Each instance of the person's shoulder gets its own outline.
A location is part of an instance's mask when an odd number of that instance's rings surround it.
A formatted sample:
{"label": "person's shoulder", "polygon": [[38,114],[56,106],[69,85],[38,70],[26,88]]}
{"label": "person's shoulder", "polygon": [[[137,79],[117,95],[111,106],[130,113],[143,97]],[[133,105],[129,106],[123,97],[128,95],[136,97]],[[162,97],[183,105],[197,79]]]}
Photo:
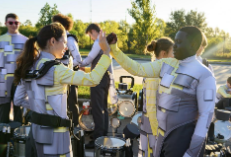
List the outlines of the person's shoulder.
{"label": "person's shoulder", "polygon": [[168,64],[172,66],[177,66],[175,65],[179,64],[179,60],[178,60],[175,58],[162,58],[160,61],[164,63]]}
{"label": "person's shoulder", "polygon": [[7,33],[0,35],[0,41],[4,41],[4,40],[9,37],[11,36]]}
{"label": "person's shoulder", "polygon": [[20,33],[19,32],[19,36],[21,36],[21,38],[26,39],[27,41],[28,37]]}

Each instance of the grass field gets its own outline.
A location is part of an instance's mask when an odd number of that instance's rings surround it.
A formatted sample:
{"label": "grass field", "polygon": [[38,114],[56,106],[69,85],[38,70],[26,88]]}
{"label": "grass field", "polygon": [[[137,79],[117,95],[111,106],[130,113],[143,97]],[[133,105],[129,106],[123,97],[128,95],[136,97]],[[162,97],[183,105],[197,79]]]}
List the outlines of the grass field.
{"label": "grass field", "polygon": [[[78,89],[78,97],[81,98],[90,99],[90,87],[83,86],[79,86]],[[133,91],[138,93],[139,95],[139,91],[142,89],[142,85],[134,85],[133,90]],[[118,83],[117,81],[115,85],[116,87],[117,89],[118,87]]]}

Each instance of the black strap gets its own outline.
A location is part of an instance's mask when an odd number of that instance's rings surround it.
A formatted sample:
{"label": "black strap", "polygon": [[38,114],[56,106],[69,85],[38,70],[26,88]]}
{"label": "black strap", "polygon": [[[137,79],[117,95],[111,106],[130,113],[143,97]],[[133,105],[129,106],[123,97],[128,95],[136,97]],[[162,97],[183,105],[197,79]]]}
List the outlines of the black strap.
{"label": "black strap", "polygon": [[204,58],[202,61],[203,64],[207,67],[209,67],[209,61],[208,63],[207,59]]}
{"label": "black strap", "polygon": [[38,70],[31,70],[27,71],[26,75],[26,79],[38,79],[44,76],[49,70],[49,69],[55,65],[58,65],[62,63],[60,62],[55,60],[52,60],[44,62],[43,66]]}
{"label": "black strap", "polygon": [[77,44],[79,41],[76,35],[72,34],[68,34],[67,37],[68,39],[68,37],[72,37],[76,40]]}
{"label": "black strap", "polygon": [[46,114],[42,114],[35,112],[33,112],[31,116],[31,122],[39,125],[48,126],[55,128],[58,127],[67,127],[71,128],[72,126],[72,120],[64,119],[60,118],[62,117],[51,115]]}

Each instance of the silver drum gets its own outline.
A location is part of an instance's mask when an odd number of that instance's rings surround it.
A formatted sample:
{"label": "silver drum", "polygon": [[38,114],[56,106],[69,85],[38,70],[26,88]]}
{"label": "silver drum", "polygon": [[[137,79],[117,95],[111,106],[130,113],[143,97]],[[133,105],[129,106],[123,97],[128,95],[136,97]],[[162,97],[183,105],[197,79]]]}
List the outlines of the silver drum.
{"label": "silver drum", "polygon": [[25,157],[26,155],[26,142],[28,138],[29,133],[31,128],[30,126],[22,126],[20,127],[15,129],[14,134],[14,156],[17,157]]}
{"label": "silver drum", "polygon": [[125,143],[126,143],[124,139],[122,138],[117,137],[113,137],[109,136],[110,137],[104,136],[100,137],[95,140],[95,151],[94,156],[97,157],[125,157]]}

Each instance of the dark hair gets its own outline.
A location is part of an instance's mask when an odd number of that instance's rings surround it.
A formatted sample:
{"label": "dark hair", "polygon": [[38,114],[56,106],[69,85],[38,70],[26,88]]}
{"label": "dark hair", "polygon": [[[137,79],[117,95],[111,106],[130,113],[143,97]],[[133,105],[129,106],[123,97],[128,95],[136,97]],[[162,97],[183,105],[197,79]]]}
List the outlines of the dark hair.
{"label": "dark hair", "polygon": [[100,30],[100,26],[97,24],[91,23],[93,24],[90,24],[87,28],[85,32],[86,34],[90,32],[91,34],[92,30],[93,30],[97,31],[99,34]]}
{"label": "dark hair", "polygon": [[231,77],[228,77],[227,81],[231,86]]}
{"label": "dark hair", "polygon": [[152,44],[150,44],[147,46],[147,50],[150,52],[153,52],[154,51],[155,56],[158,57],[159,57],[160,52],[162,51],[166,51],[168,54],[168,52],[170,48],[170,47],[174,45],[174,43],[172,39],[167,37],[163,37],[157,40],[158,41],[154,40],[150,43]]}
{"label": "dark hair", "polygon": [[70,31],[72,29],[73,25],[73,20],[69,17],[62,14],[56,14],[58,15],[54,15],[52,18],[53,23],[54,22],[58,22],[62,24],[67,31]]}
{"label": "dark hair", "polygon": [[64,27],[59,23],[52,23],[52,24],[45,26],[40,30],[37,37],[34,37],[27,40],[24,47],[23,51],[19,56],[16,62],[17,63],[17,67],[14,74],[14,83],[18,85],[21,79],[25,79],[26,71],[33,66],[34,62],[38,59],[39,53],[38,49],[36,47],[36,41],[37,43],[37,44],[40,49],[45,49],[47,45],[47,41],[53,37],[57,40],[59,40],[62,36],[65,31]]}
{"label": "dark hair", "polygon": [[184,27],[179,30],[179,31],[183,31],[183,32],[187,33],[187,36],[186,36],[189,41],[189,42],[193,43],[192,42],[196,44],[193,46],[193,50],[196,52],[200,47],[202,43],[202,39],[203,37],[202,33],[200,29],[194,26],[186,26],[188,27]]}
{"label": "dark hair", "polygon": [[10,14],[7,14],[5,18],[5,22],[7,22],[7,19],[10,18],[19,19],[17,15],[13,13],[8,13]]}

